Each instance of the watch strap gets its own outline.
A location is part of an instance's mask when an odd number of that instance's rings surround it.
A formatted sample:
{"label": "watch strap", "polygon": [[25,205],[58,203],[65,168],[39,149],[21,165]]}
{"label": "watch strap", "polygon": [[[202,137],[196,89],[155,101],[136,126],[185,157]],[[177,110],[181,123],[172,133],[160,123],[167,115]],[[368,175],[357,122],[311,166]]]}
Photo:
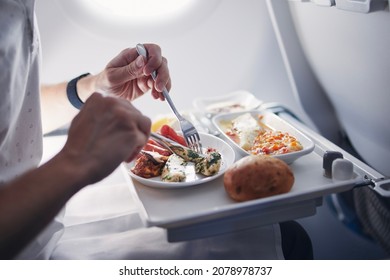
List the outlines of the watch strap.
{"label": "watch strap", "polygon": [[85,77],[91,74],[89,73],[85,73],[75,78],[68,82],[66,90],[68,99],[69,101],[75,108],[80,109],[81,109],[84,104],[84,103],[80,98],[77,91],[77,82],[84,77]]}

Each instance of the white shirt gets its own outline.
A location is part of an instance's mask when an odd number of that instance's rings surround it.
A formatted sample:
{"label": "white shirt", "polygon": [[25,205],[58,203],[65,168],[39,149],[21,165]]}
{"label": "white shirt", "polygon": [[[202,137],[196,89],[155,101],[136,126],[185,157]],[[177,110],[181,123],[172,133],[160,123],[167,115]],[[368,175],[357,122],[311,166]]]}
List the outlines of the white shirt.
{"label": "white shirt", "polygon": [[[0,5],[0,90],[1,101],[0,106],[0,186],[33,168],[37,167],[41,160],[42,154],[42,135],[39,88],[40,55],[39,40],[34,12],[35,0],[1,0]],[[34,240],[20,254],[18,258],[27,259],[48,258],[58,239],[62,234],[63,226],[60,220],[61,214]]]}
{"label": "white shirt", "polygon": [[39,66],[40,62],[39,47],[39,37],[36,31],[33,10],[35,1],[14,1],[6,0],[0,2],[0,63],[1,67],[0,76],[1,99],[0,108],[0,186],[10,180],[39,164],[42,154],[42,136],[39,91]]}

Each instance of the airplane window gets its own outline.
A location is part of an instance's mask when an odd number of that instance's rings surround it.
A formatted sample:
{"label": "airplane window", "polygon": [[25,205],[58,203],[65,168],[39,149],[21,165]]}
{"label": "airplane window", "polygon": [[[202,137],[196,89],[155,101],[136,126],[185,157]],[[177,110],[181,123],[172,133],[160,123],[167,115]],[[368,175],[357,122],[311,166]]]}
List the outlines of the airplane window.
{"label": "airplane window", "polygon": [[166,36],[173,36],[191,28],[213,13],[222,0],[210,0],[206,1],[188,0],[81,0],[55,0],[61,9],[64,16],[85,31],[107,39],[120,40],[127,40],[130,33],[132,38],[137,38],[137,40],[149,40],[153,35],[153,40],[157,40],[157,37],[166,38]]}
{"label": "airplane window", "polygon": [[196,0],[163,0],[165,1],[157,0],[84,0],[81,1],[87,10],[94,13],[101,18],[106,18],[117,21],[146,22],[170,19],[181,14],[192,7]]}

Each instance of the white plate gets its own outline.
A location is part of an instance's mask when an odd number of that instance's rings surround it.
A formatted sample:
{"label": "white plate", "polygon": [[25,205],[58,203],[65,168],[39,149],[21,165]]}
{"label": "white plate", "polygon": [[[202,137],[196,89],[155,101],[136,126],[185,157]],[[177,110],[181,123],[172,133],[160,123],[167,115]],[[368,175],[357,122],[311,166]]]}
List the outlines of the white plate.
{"label": "white plate", "polygon": [[[259,114],[263,115],[262,122],[272,129],[281,131],[286,132],[295,137],[302,144],[303,148],[302,150],[285,154],[274,155],[272,156],[280,159],[284,161],[288,164],[290,164],[298,158],[311,152],[314,150],[314,144],[312,140],[298,130],[282,119],[276,115],[270,112],[264,111],[255,110],[251,110],[244,113],[250,112],[256,119]],[[212,122],[218,130],[223,136],[225,140],[229,143],[243,156],[249,155],[249,153],[236,144],[231,138],[226,135],[224,130],[221,126],[221,121],[230,121],[242,114],[245,112],[237,112],[235,113],[229,113],[217,115],[212,118]]]}
{"label": "white plate", "polygon": [[[246,91],[241,90],[233,92],[220,96],[216,96],[208,98],[201,98],[193,100],[193,106],[199,111],[205,114],[214,115],[221,113],[236,112],[243,111],[252,110],[259,107],[262,103],[262,101],[258,100],[254,95]],[[239,105],[243,108],[233,108],[232,105]]]}
{"label": "white plate", "polygon": [[150,187],[171,189],[174,188],[182,188],[205,183],[215,179],[222,175],[230,165],[234,163],[235,157],[235,153],[231,146],[221,139],[211,135],[199,132],[203,148],[214,148],[221,154],[222,160],[220,171],[215,175],[207,177],[200,174],[195,174],[194,171],[193,165],[189,164],[186,174],[187,176],[187,181],[183,182],[163,182],[160,177],[156,177],[147,179],[136,175],[129,170],[134,166],[134,161],[126,165],[128,172],[132,178],[145,185]]}

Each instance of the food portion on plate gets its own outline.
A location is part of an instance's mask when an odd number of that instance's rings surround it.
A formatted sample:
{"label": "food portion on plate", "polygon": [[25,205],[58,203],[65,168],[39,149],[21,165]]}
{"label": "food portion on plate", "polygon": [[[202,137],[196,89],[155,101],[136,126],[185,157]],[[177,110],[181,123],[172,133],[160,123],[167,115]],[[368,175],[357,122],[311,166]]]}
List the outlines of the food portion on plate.
{"label": "food portion on plate", "polygon": [[262,120],[264,115],[260,114],[256,116],[249,113],[245,113],[230,120],[221,121],[220,124],[223,129],[225,134],[237,144],[241,148],[248,152],[249,154],[258,155],[273,155],[284,154],[299,151],[304,148],[297,138],[287,132],[273,129],[268,126]]}
{"label": "food portion on plate", "polygon": [[311,152],[314,148],[314,143],[306,136],[271,112],[253,110],[255,111],[250,111],[235,113],[222,114],[215,116],[212,120],[214,125],[222,134],[243,156],[250,155],[264,155],[276,157],[283,160],[289,164],[301,156]]}
{"label": "food portion on plate", "polygon": [[164,156],[158,153],[142,150],[138,156],[135,162],[135,165],[131,168],[131,172],[132,172],[137,175],[144,178],[151,178],[153,177],[160,176],[163,168],[169,157],[170,156]]}
{"label": "food portion on plate", "polygon": [[159,135],[163,136],[158,139],[149,139],[148,143],[143,148],[130,170],[134,174],[145,179],[156,177],[160,177],[161,182],[185,182],[188,180],[194,180],[198,174],[208,177],[216,174],[220,171],[222,160],[222,156],[215,148],[211,147],[206,148],[203,154],[199,154],[187,147],[184,138],[180,135],[168,125],[163,125],[159,131]]}

